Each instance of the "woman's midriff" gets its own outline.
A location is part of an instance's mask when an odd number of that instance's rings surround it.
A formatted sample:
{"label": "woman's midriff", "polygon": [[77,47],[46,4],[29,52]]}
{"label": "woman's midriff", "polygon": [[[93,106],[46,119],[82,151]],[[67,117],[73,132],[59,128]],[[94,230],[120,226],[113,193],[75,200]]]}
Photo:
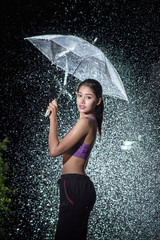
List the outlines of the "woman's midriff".
{"label": "woman's midriff", "polygon": [[63,163],[62,174],[74,173],[86,175],[85,170],[86,164],[86,160],[76,157],[68,155],[69,154],[63,154]]}

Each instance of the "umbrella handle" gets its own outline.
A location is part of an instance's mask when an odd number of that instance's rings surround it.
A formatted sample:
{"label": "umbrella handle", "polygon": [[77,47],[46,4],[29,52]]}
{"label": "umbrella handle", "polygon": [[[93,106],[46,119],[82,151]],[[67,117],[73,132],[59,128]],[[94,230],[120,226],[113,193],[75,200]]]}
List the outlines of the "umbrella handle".
{"label": "umbrella handle", "polygon": [[49,116],[49,112],[51,112],[47,109],[44,116],[46,117]]}

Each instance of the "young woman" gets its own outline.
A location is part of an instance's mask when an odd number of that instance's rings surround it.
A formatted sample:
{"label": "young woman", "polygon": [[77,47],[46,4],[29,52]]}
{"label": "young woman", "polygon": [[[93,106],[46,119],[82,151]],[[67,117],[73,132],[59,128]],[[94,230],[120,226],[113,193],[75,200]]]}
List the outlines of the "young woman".
{"label": "young woman", "polygon": [[59,217],[55,239],[58,240],[85,240],[87,235],[87,229],[88,219],[96,199],[96,195],[93,183],[85,173],[85,169],[87,165],[90,153],[95,142],[97,130],[100,136],[101,134],[101,128],[103,116],[103,111],[104,107],[102,97],[102,87],[98,81],[92,79],[88,79],[80,83],[77,90],[77,106],[80,114],[79,119],[75,125],[70,130],[61,141],[58,140],[57,127],[57,110],[58,108],[56,99],[49,104],[48,109],[50,113],[49,117],[50,119],[49,144],[49,153],[51,157],[55,157],[59,155],[63,154],[63,162],[62,175],[59,181],[60,189],[60,204]]}

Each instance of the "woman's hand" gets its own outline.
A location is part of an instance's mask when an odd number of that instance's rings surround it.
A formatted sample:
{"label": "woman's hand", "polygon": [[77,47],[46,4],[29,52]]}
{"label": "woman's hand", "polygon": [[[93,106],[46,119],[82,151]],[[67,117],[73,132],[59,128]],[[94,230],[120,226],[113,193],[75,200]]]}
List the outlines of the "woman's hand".
{"label": "woman's hand", "polygon": [[48,107],[49,113],[49,117],[50,119],[54,119],[58,117],[57,116],[58,105],[56,100],[52,100],[54,101],[50,102]]}

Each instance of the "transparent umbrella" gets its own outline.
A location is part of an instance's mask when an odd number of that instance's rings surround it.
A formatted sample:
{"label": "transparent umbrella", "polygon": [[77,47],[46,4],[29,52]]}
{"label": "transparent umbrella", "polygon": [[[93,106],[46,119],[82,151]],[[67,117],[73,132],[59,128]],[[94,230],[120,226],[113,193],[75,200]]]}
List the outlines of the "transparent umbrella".
{"label": "transparent umbrella", "polygon": [[81,81],[89,78],[94,79],[100,82],[103,88],[103,94],[119,98],[128,101],[127,95],[120,77],[118,73],[114,67],[101,50],[80,37],[69,35],[42,35],[40,36],[36,36],[24,38],[28,40],[46,56],[50,60],[52,64],[54,64],[64,70],[65,70],[64,87],[66,86],[68,73],[76,77]]}

